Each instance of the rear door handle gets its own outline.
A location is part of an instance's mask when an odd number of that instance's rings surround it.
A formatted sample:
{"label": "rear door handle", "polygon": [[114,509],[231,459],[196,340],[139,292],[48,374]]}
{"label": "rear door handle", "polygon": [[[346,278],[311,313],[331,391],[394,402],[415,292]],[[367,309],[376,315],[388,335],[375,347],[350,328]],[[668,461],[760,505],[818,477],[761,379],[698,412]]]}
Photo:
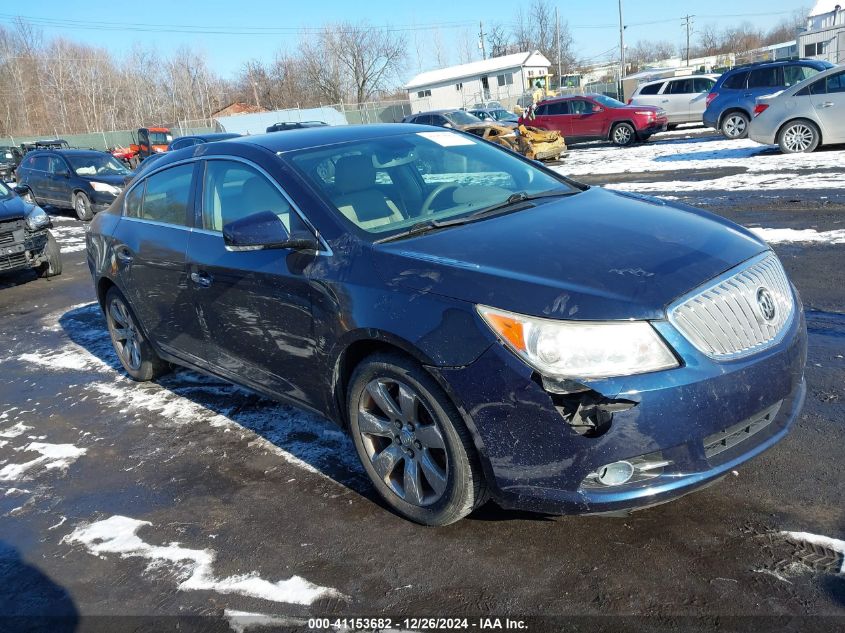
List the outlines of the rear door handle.
{"label": "rear door handle", "polygon": [[125,263],[129,263],[133,261],[133,256],[130,250],[124,246],[120,246],[115,251],[116,257],[121,261]]}
{"label": "rear door handle", "polygon": [[210,287],[213,282],[213,278],[208,273],[204,272],[191,272],[190,277],[192,282],[201,287]]}
{"label": "rear door handle", "polygon": [[822,109],[823,108],[826,108],[833,107],[835,103],[831,102],[825,102],[821,104]]}

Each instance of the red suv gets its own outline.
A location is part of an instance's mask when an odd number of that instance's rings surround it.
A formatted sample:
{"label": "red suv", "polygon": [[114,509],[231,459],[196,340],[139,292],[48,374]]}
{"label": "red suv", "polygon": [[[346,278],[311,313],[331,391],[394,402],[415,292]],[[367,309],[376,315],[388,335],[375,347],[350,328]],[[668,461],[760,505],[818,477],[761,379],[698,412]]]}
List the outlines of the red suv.
{"label": "red suv", "polygon": [[652,134],[667,130],[668,119],[665,111],[659,107],[626,105],[615,99],[599,94],[555,98],[539,102],[534,111],[534,120],[520,117],[520,123],[544,129],[560,131],[568,143],[586,140],[607,139],[617,145],[624,146],[629,145],[637,140],[646,141]]}

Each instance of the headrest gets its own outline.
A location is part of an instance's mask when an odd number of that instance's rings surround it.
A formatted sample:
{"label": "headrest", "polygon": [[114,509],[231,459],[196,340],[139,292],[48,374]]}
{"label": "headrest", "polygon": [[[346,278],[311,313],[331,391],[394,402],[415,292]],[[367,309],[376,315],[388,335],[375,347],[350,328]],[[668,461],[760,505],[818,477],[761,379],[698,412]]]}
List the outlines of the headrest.
{"label": "headrest", "polygon": [[338,193],[345,194],[351,193],[372,187],[375,183],[375,168],[370,156],[359,155],[341,157],[335,165],[335,183]]}

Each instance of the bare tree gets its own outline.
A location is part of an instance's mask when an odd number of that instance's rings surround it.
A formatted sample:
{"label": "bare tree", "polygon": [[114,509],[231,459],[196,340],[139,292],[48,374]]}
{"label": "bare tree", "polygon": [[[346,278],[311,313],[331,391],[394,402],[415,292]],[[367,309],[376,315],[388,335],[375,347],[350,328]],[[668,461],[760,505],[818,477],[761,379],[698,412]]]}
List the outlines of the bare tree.
{"label": "bare tree", "polygon": [[489,48],[491,57],[495,57],[502,56],[511,52],[510,48],[511,35],[503,24],[495,22],[488,25],[487,36],[487,44]]}

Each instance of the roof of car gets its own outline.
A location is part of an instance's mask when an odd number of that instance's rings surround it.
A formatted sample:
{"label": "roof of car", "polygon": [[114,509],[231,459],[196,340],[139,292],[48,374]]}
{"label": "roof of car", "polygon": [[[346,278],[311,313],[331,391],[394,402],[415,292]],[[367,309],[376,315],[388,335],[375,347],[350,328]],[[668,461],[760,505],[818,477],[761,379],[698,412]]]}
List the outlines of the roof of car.
{"label": "roof of car", "polygon": [[292,129],[282,134],[274,133],[246,136],[231,140],[226,144],[248,144],[262,147],[273,152],[283,152],[347,142],[362,141],[408,133],[410,131],[431,131],[431,127],[413,124],[368,124],[370,125],[326,126]]}
{"label": "roof of car", "polygon": [[241,137],[241,135],[236,133],[227,133],[213,133],[190,135],[187,136],[174,138],[173,142],[187,138],[198,139],[209,142]]}
{"label": "roof of car", "polygon": [[639,84],[640,87],[654,84],[693,78],[702,78],[715,79],[719,77],[719,73],[700,73],[698,74],[685,75],[681,76],[666,77],[650,80]]}
{"label": "roof of car", "polygon": [[790,58],[788,59],[761,61],[738,65],[726,71],[723,76],[737,72],[744,71],[760,67],[774,66],[778,66],[801,63],[801,64],[815,66],[825,66],[829,63],[824,60],[805,58]]}
{"label": "roof of car", "polygon": [[111,156],[108,152],[92,149],[65,149],[45,148],[43,149],[39,149],[29,152],[28,155],[53,154],[53,153],[65,156],[76,156],[99,155],[103,155],[103,154]]}

